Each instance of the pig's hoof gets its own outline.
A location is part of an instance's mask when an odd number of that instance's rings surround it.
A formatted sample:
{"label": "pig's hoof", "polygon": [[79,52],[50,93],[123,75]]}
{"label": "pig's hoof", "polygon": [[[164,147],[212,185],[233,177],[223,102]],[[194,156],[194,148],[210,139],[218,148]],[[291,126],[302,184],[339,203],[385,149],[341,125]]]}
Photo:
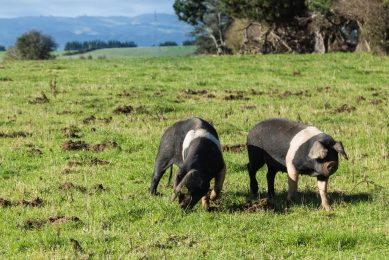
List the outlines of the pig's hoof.
{"label": "pig's hoof", "polygon": [[212,201],[216,201],[214,200],[218,199],[219,196],[218,195],[213,189],[210,195],[210,200]]}
{"label": "pig's hoof", "polygon": [[150,191],[150,194],[153,196],[159,196],[163,195],[155,190],[151,190],[153,191]]}
{"label": "pig's hoof", "polygon": [[287,199],[287,205],[286,203],[287,208],[289,208],[293,205],[293,201],[291,199]]}
{"label": "pig's hoof", "polygon": [[324,210],[328,212],[331,211],[331,207],[328,205],[322,205],[322,207]]}

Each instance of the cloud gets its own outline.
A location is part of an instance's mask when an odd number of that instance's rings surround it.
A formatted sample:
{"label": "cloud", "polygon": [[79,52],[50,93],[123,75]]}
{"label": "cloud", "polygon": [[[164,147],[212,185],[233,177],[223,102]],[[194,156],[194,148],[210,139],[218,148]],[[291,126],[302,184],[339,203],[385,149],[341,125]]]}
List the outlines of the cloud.
{"label": "cloud", "polygon": [[157,12],[160,13],[174,13],[172,6],[175,0],[78,0],[80,1],[72,0],[2,0],[0,11],[0,18],[5,18],[25,16],[59,16],[72,17],[85,15],[92,16],[135,16],[141,14]]}

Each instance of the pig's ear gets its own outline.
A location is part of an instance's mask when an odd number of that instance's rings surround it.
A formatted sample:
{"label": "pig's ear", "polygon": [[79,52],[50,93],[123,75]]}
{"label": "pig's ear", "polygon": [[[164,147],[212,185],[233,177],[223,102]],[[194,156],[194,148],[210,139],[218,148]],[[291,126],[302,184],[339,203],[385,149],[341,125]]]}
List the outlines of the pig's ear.
{"label": "pig's ear", "polygon": [[315,141],[313,145],[310,150],[309,154],[307,155],[312,159],[324,159],[327,155],[328,151],[319,141]]}
{"label": "pig's ear", "polygon": [[336,142],[334,146],[333,147],[338,153],[342,155],[344,159],[348,160],[348,157],[345,151],[342,143],[340,142]]}
{"label": "pig's ear", "polygon": [[192,176],[196,170],[190,170],[177,185],[175,185],[175,186],[172,197],[172,201],[174,201],[177,197],[178,195],[182,190],[188,183]]}

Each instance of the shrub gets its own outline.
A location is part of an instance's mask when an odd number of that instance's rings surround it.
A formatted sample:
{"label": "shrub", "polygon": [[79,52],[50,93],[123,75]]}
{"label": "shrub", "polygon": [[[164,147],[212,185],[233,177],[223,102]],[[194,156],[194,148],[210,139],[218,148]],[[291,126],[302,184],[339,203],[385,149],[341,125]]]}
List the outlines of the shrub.
{"label": "shrub", "polygon": [[14,46],[10,47],[6,50],[6,52],[4,58],[4,60],[8,61],[13,60],[19,60],[20,58],[20,56],[17,50]]}
{"label": "shrub", "polygon": [[50,54],[55,49],[57,45],[54,41],[49,35],[45,35],[37,31],[33,30],[24,34],[18,38],[15,46],[16,50],[16,54],[18,55],[18,59],[29,60],[39,60],[50,59],[55,58]]}

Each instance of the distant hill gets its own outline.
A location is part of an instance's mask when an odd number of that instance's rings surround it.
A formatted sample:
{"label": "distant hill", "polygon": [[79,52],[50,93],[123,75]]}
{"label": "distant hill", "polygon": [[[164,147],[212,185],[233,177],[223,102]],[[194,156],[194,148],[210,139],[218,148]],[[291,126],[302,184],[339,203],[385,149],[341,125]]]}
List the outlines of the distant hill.
{"label": "distant hill", "polygon": [[139,46],[150,46],[167,41],[173,41],[180,43],[190,38],[189,34],[192,29],[192,27],[183,22],[179,21],[175,15],[165,14],[145,14],[134,17],[102,17],[82,16],[73,18],[69,17],[54,17],[50,16],[36,17],[24,17],[4,19],[0,19],[0,44],[8,47],[14,44],[16,40],[21,34],[30,30],[35,29],[52,36],[59,45],[59,49],[63,49],[65,43],[69,41],[78,41],[101,40],[106,41],[110,40],[129,41],[133,41]]}

